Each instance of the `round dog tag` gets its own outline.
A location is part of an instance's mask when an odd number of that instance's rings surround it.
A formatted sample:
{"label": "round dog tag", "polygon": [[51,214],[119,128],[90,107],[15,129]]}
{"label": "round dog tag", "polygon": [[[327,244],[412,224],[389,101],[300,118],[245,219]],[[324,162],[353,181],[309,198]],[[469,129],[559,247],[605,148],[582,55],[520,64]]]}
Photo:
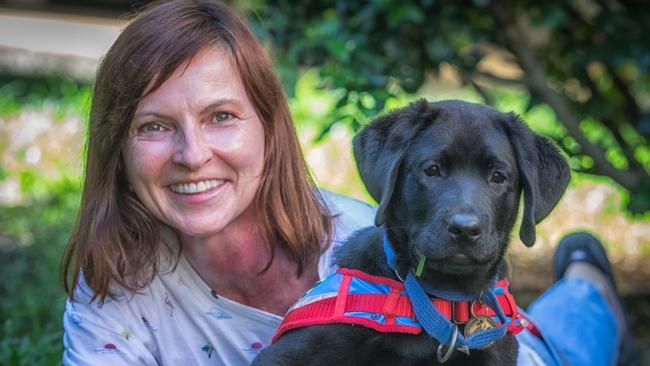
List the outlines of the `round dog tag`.
{"label": "round dog tag", "polygon": [[[485,316],[476,316],[471,319],[465,324],[464,332],[465,338],[477,332],[487,330],[496,327],[496,323],[489,317]],[[492,344],[490,344],[485,347],[488,347]]]}
{"label": "round dog tag", "polygon": [[[474,307],[475,303],[470,304],[470,313],[472,317],[465,325],[464,332],[465,338],[475,333],[493,328],[497,326],[495,322],[488,316],[480,315],[476,315],[474,311]],[[480,349],[486,349],[492,346],[495,342],[491,342]]]}

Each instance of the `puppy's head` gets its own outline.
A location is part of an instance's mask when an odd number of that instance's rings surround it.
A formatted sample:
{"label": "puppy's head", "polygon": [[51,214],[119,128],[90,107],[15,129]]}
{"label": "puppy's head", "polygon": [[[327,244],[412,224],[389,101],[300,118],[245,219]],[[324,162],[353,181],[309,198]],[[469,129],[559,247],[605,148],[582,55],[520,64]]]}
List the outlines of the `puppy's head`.
{"label": "puppy's head", "polygon": [[535,239],[535,227],[550,211],[558,201],[569,181],[569,170],[566,162],[548,140],[534,133],[515,115],[503,113],[482,105],[456,101],[430,103],[419,101],[407,107],[378,118],[365,127],[354,139],[354,153],[362,179],[369,192],[379,204],[375,224],[385,225],[395,247],[401,266],[413,267],[421,255],[427,258],[426,276],[466,282],[468,278],[481,277],[487,279],[493,277],[507,246],[510,233],[515,224],[521,193],[524,197],[524,212],[519,236],[526,245],[533,246]]}

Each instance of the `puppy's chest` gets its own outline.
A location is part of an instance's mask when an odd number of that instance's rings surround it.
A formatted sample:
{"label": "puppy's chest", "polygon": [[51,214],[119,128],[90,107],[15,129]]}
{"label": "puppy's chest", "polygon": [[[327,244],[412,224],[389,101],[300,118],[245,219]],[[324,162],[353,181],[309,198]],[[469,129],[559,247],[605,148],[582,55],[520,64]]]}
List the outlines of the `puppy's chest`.
{"label": "puppy's chest", "polygon": [[[364,365],[371,366],[413,366],[446,365],[516,365],[517,346],[515,338],[509,335],[498,341],[489,348],[484,350],[471,350],[469,356],[456,350],[449,360],[441,364],[437,358],[438,343],[425,333],[416,335],[386,334],[372,336],[362,335],[367,340],[353,348],[360,357],[352,363],[356,366]],[[365,329],[359,331],[365,334]]]}

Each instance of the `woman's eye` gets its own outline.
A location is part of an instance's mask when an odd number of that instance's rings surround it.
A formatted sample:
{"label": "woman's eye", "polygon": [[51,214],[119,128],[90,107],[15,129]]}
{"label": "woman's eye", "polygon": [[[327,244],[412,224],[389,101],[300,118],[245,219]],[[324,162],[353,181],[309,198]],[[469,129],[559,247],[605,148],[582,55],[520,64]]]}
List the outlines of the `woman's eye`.
{"label": "woman's eye", "polygon": [[138,129],[138,132],[147,134],[161,132],[165,129],[164,128],[160,123],[155,122],[151,122],[143,125]]}
{"label": "woman's eye", "polygon": [[499,172],[493,172],[491,176],[490,177],[490,182],[497,184],[503,184],[506,180],[507,178],[503,173]]}
{"label": "woman's eye", "polygon": [[434,164],[431,164],[426,167],[425,166],[424,172],[426,175],[430,177],[435,176],[440,176],[440,169],[438,165]]}
{"label": "woman's eye", "polygon": [[235,116],[234,115],[228,112],[218,112],[213,115],[213,121],[219,123],[224,122],[233,118]]}

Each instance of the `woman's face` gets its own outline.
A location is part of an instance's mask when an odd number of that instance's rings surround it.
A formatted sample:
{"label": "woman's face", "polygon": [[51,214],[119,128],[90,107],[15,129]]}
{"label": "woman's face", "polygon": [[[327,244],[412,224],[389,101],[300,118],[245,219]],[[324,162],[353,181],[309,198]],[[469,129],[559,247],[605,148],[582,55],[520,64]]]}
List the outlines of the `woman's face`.
{"label": "woman's face", "polygon": [[203,238],[219,233],[243,217],[251,217],[253,200],[260,184],[264,158],[264,130],[257,114],[243,87],[238,74],[225,51],[214,47],[197,53],[188,65],[181,65],[161,87],[148,95],[138,104],[123,151],[127,180],[142,203],[157,219],[187,236]]}

